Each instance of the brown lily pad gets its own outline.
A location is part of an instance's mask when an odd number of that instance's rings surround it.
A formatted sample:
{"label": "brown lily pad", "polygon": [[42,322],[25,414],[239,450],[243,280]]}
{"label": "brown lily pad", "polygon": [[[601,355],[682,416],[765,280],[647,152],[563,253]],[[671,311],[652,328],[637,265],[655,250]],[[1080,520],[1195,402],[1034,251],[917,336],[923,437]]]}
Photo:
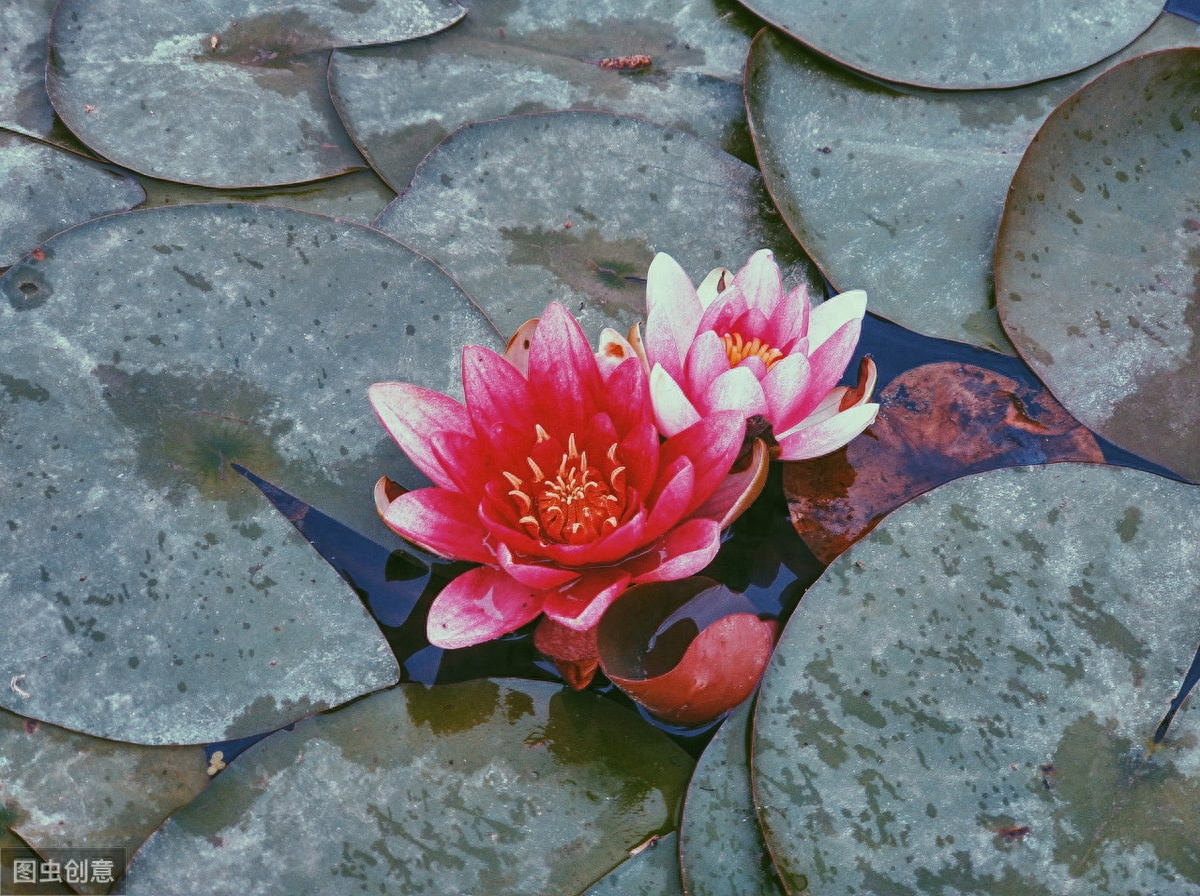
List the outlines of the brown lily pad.
{"label": "brown lily pad", "polygon": [[698,576],[676,582],[650,583],[630,588],[607,612],[598,626],[597,643],[602,669],[613,683],[654,715],[675,725],[692,726],[708,723],[742,703],[756,687],[769,658],[778,630],[777,620],[760,618],[748,599],[707,578]]}
{"label": "brown lily pad", "polygon": [[809,461],[785,464],[783,481],[793,525],[816,556],[826,564],[869,531],[889,512],[932,488],[968,474],[1005,467],[1068,461],[1104,463],[1102,452],[1093,434],[1071,417],[1050,393],[980,367],[963,363],[941,362],[917,367],[897,377],[879,395],[880,411],[876,422],[861,436],[831,455]]}

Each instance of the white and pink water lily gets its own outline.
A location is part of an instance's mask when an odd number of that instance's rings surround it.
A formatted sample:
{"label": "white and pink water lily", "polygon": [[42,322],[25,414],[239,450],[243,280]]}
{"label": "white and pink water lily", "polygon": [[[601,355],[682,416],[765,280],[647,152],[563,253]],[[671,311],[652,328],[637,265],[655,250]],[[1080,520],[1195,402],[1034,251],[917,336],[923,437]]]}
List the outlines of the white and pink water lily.
{"label": "white and pink water lily", "polygon": [[[813,308],[804,285],[785,293],[780,272],[770,249],[757,251],[736,275],[723,268],[712,271],[697,290],[676,260],[661,252],[652,260],[647,279],[648,314],[644,345],[637,345],[636,332],[625,345],[642,356],[650,373],[650,391],[657,426],[666,437],[682,432],[714,413],[733,410],[768,423],[777,446],[773,453],[783,460],[800,460],[828,454],[849,442],[873,422],[880,406],[868,401],[875,382],[875,364],[864,358],[857,387],[837,387],[858,344],[867,298],[861,289],[843,293]],[[610,333],[609,342],[623,350],[620,337]]]}

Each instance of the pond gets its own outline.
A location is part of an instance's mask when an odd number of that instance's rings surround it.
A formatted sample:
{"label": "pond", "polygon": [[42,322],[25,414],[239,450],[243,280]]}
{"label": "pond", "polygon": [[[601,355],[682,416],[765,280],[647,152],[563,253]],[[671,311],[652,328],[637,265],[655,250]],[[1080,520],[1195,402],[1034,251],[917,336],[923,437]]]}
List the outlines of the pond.
{"label": "pond", "polygon": [[[1198,503],[1200,236],[1200,11],[1186,1],[1107,4],[1103,15],[1032,0],[1000,16],[951,2],[934,22],[923,4],[843,3],[835,15],[812,3],[522,0],[215,1],[189,10],[111,0],[19,0],[0,9],[0,163],[11,186],[0,200],[0,500],[5,536],[0,582],[0,892],[793,893],[1192,893],[1200,883],[1197,725],[1187,695],[1197,676]],[[371,384],[403,382],[462,400],[464,345],[498,351],[557,301],[589,341],[644,321],[651,264],[667,252],[695,284],[716,267],[736,272],[766,246],[787,289],[822,297],[864,288],[868,310],[842,385],[868,382],[879,413],[861,435],[818,457],[770,462],[761,494],[723,533],[702,580],[637,585],[595,626],[586,657],[534,638],[535,622],[459,650],[430,645],[426,624],[436,598],[481,567],[403,542],[375,507],[430,486],[429,466],[397,447],[367,401]],[[736,695],[708,715],[686,712],[713,690]],[[637,554],[583,567],[605,575]]]}

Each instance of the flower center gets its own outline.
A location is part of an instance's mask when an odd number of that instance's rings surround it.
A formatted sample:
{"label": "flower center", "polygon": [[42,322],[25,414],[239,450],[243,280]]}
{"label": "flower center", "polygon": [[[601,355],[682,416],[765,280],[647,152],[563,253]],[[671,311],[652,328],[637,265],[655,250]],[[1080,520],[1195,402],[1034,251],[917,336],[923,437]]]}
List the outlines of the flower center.
{"label": "flower center", "polygon": [[[528,482],[509,472],[503,473],[513,487],[508,493],[514,500],[521,515],[518,522],[531,537],[569,545],[590,543],[616,529],[625,503],[624,466],[618,463],[616,442],[610,446],[601,465],[607,472],[589,463],[587,452],[577,450],[574,434],[571,435],[556,472],[548,477],[532,456],[525,458],[533,477]],[[550,438],[539,424],[537,428],[539,444]]]}
{"label": "flower center", "polygon": [[758,336],[746,343],[739,333],[728,333],[721,337],[723,343],[726,349],[731,369],[736,366],[742,361],[751,356],[756,356],[762,360],[768,370],[785,357],[782,351],[763,342]]}

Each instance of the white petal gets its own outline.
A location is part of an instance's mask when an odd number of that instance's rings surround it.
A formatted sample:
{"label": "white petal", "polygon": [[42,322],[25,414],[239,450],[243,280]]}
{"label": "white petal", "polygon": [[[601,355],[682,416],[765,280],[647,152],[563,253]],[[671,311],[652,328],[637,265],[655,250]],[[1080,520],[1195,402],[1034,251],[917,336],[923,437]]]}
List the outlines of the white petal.
{"label": "white petal", "polygon": [[865,315],[867,296],[864,290],[853,290],[830,298],[812,310],[807,334],[809,355],[843,325],[851,320],[861,320]]}
{"label": "white petal", "polygon": [[681,432],[701,419],[700,415],[676,382],[659,364],[655,364],[650,376],[650,391],[657,425],[661,433],[669,437]]}
{"label": "white petal", "polygon": [[863,432],[875,419],[879,409],[879,404],[869,403],[850,408],[813,425],[808,425],[808,421],[780,435],[776,435],[782,460],[801,460],[822,456],[838,449]]}

